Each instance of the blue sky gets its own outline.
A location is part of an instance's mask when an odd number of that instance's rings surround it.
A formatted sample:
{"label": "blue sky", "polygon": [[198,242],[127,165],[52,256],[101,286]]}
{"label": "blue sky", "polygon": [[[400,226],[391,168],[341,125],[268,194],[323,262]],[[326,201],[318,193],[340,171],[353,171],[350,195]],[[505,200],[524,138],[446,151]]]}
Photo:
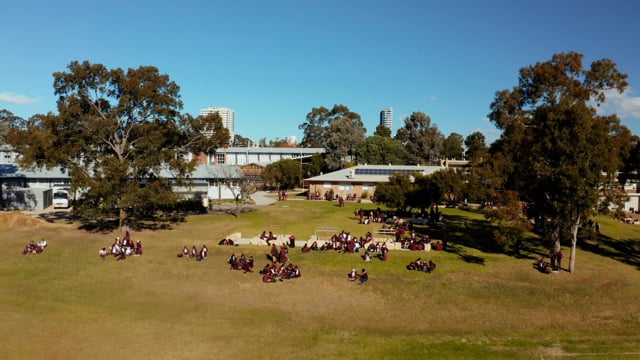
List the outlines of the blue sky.
{"label": "blue sky", "polygon": [[428,114],[445,136],[455,131],[465,137],[475,131],[482,131],[491,143],[499,134],[486,118],[496,91],[516,86],[520,68],[550,59],[554,53],[576,51],[585,55],[585,65],[598,58],[611,58],[628,77],[630,87],[625,94],[613,96],[602,112],[617,113],[634,134],[640,135],[640,28],[638,20],[640,1],[548,0],[526,1],[334,0],[134,1],[13,0],[0,3],[0,26],[4,35],[0,60],[0,108],[26,118],[37,113],[56,112],[52,75],[75,60],[103,64],[109,68],[133,68],[154,65],[179,85],[185,112],[195,115],[208,106],[227,106],[236,111],[235,132],[256,141],[297,136],[301,141],[299,126],[313,107],[343,104],[361,115],[370,136],[379,122],[379,110],[384,107],[394,108],[394,134],[406,117],[417,110]]}

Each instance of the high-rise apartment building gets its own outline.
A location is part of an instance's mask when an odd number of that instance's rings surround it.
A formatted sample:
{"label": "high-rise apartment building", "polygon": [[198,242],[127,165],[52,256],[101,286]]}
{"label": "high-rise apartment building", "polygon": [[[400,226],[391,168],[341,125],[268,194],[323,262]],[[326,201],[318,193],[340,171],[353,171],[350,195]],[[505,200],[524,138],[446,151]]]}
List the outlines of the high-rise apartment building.
{"label": "high-rise apartment building", "polygon": [[200,111],[200,115],[203,116],[215,113],[217,112],[221,117],[223,126],[229,130],[231,141],[234,137],[235,131],[234,132],[235,113],[232,109],[225,107],[209,107]]}
{"label": "high-rise apartment building", "polygon": [[391,108],[383,108],[380,112],[380,124],[383,125],[392,131],[393,121],[393,109]]}

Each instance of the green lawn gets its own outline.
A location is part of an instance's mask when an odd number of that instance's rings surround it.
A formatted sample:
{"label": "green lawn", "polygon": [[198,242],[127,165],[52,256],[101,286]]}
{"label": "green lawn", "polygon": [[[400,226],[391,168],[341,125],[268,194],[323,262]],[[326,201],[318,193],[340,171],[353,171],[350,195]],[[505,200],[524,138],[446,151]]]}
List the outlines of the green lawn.
{"label": "green lawn", "polygon": [[[98,249],[109,245],[120,232],[89,232],[77,229],[79,224],[5,221],[0,228],[0,319],[0,359],[424,359],[532,359],[568,357],[583,359],[640,359],[640,250],[640,226],[628,225],[599,217],[603,229],[598,246],[583,246],[577,251],[576,271],[545,275],[532,268],[532,262],[543,249],[529,243],[521,257],[506,256],[492,249],[489,228],[481,214],[444,208],[445,226],[420,228],[436,239],[446,232],[453,243],[449,252],[428,252],[392,251],[389,261],[364,263],[358,255],[329,252],[301,253],[299,248],[291,249],[290,260],[301,267],[303,278],[264,285],[258,272],[266,263],[267,246],[218,246],[217,241],[236,231],[250,238],[271,227],[303,239],[313,237],[317,226],[333,226],[359,236],[379,228],[378,224],[360,225],[352,214],[356,207],[375,209],[373,204],[349,203],[342,209],[331,203],[289,200],[247,212],[237,218],[230,215],[197,215],[166,229],[133,231],[133,238],[145,244],[145,255],[121,261],[98,259]],[[228,269],[225,260],[232,252],[256,257],[256,272],[246,274]],[[203,262],[175,257],[184,245],[201,247],[204,243],[210,248],[210,258]],[[416,258],[431,259],[438,265],[434,274],[409,271],[404,266]],[[41,255],[21,255],[20,250],[29,241],[45,237],[50,245]],[[346,273],[352,268],[366,267],[371,280],[362,286],[346,281]],[[568,263],[569,248],[563,248]]]}

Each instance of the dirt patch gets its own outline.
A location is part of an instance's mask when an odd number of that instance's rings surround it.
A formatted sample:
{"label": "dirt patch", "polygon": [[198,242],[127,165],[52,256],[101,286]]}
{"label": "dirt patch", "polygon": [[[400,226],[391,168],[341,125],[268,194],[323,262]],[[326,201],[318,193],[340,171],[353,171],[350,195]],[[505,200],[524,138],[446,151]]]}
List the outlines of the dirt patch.
{"label": "dirt patch", "polygon": [[28,215],[21,212],[0,212],[0,229],[20,227],[32,227],[41,225],[46,224],[46,222],[31,215]]}

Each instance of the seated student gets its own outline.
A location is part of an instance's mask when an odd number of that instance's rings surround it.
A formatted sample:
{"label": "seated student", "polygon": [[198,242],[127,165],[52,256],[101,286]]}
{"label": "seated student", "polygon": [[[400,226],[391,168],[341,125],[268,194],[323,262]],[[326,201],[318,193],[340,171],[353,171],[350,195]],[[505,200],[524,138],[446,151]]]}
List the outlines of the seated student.
{"label": "seated student", "polygon": [[128,248],[122,247],[120,249],[120,253],[118,255],[117,260],[125,260],[127,256],[126,252]]}
{"label": "seated student", "polygon": [[293,264],[289,263],[286,267],[281,267],[281,272],[280,270],[279,274],[281,280],[290,279],[292,275],[293,271]]}
{"label": "seated student", "polygon": [[234,269],[237,263],[237,259],[234,253],[233,252],[229,258],[228,258],[227,262],[230,266],[230,269]]}
{"label": "seated student", "polygon": [[206,260],[208,253],[208,249],[205,244],[203,246],[200,251],[200,260]]}
{"label": "seated student", "polygon": [[434,271],[436,267],[436,264],[430,260],[429,261],[429,266],[430,272]]}
{"label": "seated student", "polygon": [[318,250],[318,246],[317,241],[314,241],[311,246],[311,248],[310,246],[311,250]]}
{"label": "seated student", "polygon": [[135,256],[137,256],[142,255],[143,251],[142,245],[140,240],[137,240],[137,241],[134,248],[134,252]]}
{"label": "seated student", "polygon": [[117,256],[120,254],[121,250],[121,248],[117,241],[116,243],[112,245],[111,250],[112,255]]}
{"label": "seated student", "polygon": [[551,272],[551,268],[548,263],[544,260],[544,257],[541,257],[537,262],[536,267],[537,265],[538,270],[543,273],[550,274]]}
{"label": "seated student", "polygon": [[193,258],[197,258],[198,254],[198,252],[195,246],[196,245],[194,245],[191,250],[190,257]]}
{"label": "seated student", "polygon": [[360,276],[360,284],[363,284],[367,282],[368,280],[368,275],[367,271],[363,268],[361,273]]}
{"label": "seated student", "polygon": [[246,259],[242,262],[241,263],[241,268],[244,272],[245,273],[249,272],[253,272],[252,268],[254,267],[254,261],[253,256],[249,256],[251,257],[248,259],[244,258]]}
{"label": "seated student", "polygon": [[266,272],[263,276],[263,282],[266,283],[276,282],[276,276],[271,272]]}
{"label": "seated student", "polygon": [[43,250],[47,245],[47,241],[44,239],[42,239],[36,243],[36,246],[42,249]]}
{"label": "seated student", "polygon": [[260,274],[265,274],[271,272],[272,266],[274,265],[267,263],[262,270],[259,271]]}
{"label": "seated student", "polygon": [[350,281],[354,281],[358,278],[358,274],[354,267],[350,273],[348,273],[348,280]]}
{"label": "seated student", "polygon": [[266,234],[266,232],[264,229],[260,236],[260,239],[263,240],[268,240],[268,238]]}
{"label": "seated student", "polygon": [[385,261],[388,260],[389,255],[389,251],[387,250],[383,250],[378,256],[378,257],[381,261]]}
{"label": "seated student", "polygon": [[293,269],[292,278],[297,278],[301,277],[301,273],[299,268],[296,264]]}
{"label": "seated student", "polygon": [[107,255],[107,251],[106,248],[103,248],[99,250],[99,255],[102,260],[104,260],[105,259]]}
{"label": "seated student", "polygon": [[371,256],[369,252],[370,251],[365,251],[364,255],[362,257],[364,261],[371,261]]}
{"label": "seated student", "polygon": [[311,251],[311,248],[305,243],[302,248],[302,253],[307,253]]}

